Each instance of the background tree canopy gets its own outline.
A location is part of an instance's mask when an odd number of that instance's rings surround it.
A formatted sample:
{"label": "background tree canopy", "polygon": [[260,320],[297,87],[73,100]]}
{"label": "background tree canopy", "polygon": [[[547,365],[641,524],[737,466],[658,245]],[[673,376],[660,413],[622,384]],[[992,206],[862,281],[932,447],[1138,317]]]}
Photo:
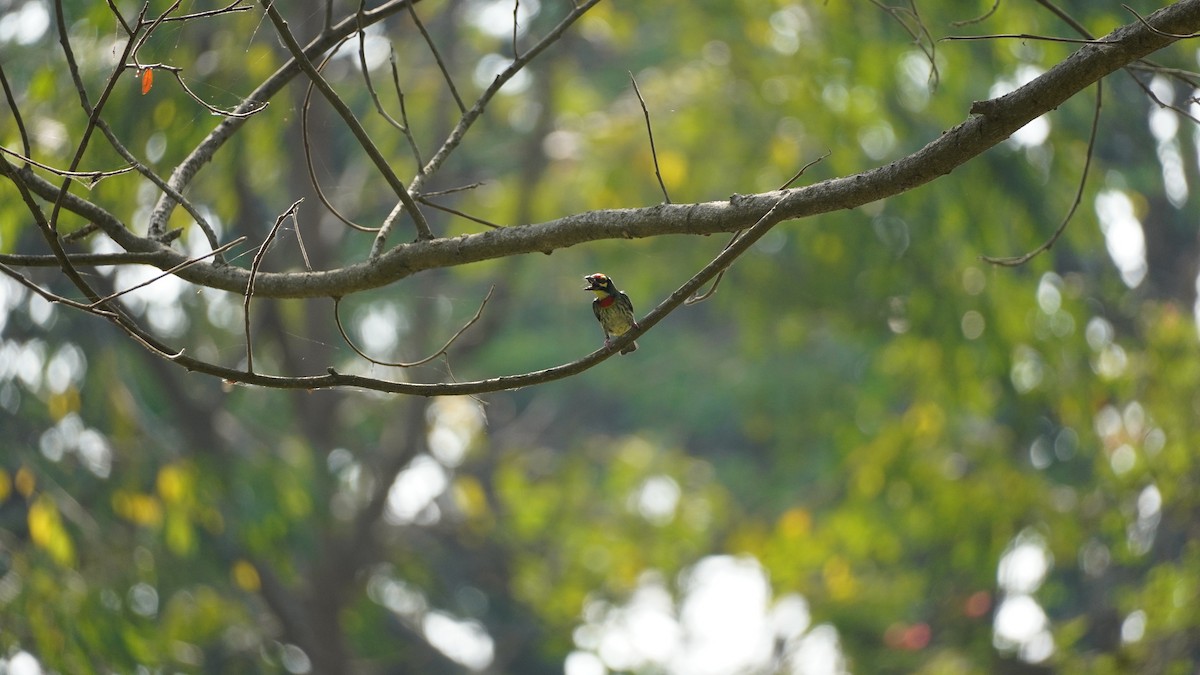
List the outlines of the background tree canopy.
{"label": "background tree canopy", "polygon": [[[1200,663],[1200,503],[1196,195],[1200,169],[1195,33],[1200,30],[1200,2],[1052,2],[471,0],[251,3],[0,0],[0,145],[0,663],[11,672],[559,673],[1193,672]],[[609,272],[644,317],[639,351],[620,358],[603,346],[581,277]],[[1053,246],[1017,267],[980,258],[1016,256]]]}

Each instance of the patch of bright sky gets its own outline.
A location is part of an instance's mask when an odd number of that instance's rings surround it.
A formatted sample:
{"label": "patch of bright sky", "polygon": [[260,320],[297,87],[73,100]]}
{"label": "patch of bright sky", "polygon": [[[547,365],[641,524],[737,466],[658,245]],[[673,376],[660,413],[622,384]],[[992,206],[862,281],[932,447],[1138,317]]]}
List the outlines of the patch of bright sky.
{"label": "patch of bright sky", "polygon": [[[1039,146],[1043,144],[1049,136],[1051,127],[1047,117],[1043,115],[1029,122],[1010,137],[1009,142],[1023,148]],[[999,79],[994,83],[989,92],[989,98],[996,98],[1004,95],[1026,84],[1041,75],[1043,70],[1031,65],[1020,65],[1017,69],[1013,79]]]}
{"label": "patch of bright sky", "polygon": [[674,479],[666,475],[656,475],[646,479],[630,497],[630,508],[638,513],[650,523],[661,526],[668,524],[674,520],[678,504],[682,493],[679,485]]}
{"label": "patch of bright sky", "polygon": [[50,15],[45,3],[39,0],[29,0],[14,11],[8,11],[0,20],[0,43],[14,42],[20,45],[26,45],[34,43],[43,36],[50,26]]}
{"label": "patch of bright sky", "polygon": [[432,455],[447,468],[454,468],[461,464],[466,455],[471,442],[484,430],[486,419],[479,402],[470,397],[443,397],[435,400],[427,410],[427,417],[430,423],[430,429],[427,442]]}
{"label": "patch of bright sky", "polygon": [[1095,200],[1095,208],[1099,221],[1100,228],[1105,237],[1106,247],[1124,282],[1130,288],[1136,288],[1147,274],[1146,248],[1143,229],[1140,221],[1136,218],[1132,201],[1121,190],[1107,189],[1098,194]]}
{"label": "patch of bright sky", "polygon": [[800,595],[788,594],[772,602],[771,587],[765,571],[756,559],[747,557],[709,556],[680,575],[678,586],[680,598],[677,603],[659,574],[647,573],[628,602],[616,607],[601,601],[590,601],[584,611],[585,623],[574,632],[577,649],[564,662],[566,675],[598,675],[612,671],[648,670],[673,674],[701,675],[759,671],[780,666],[775,646],[783,645],[782,672],[817,675],[841,673],[847,671],[834,627],[825,625],[810,629],[811,618],[806,601]]}
{"label": "patch of bright sky", "polygon": [[905,54],[897,63],[897,80],[899,100],[904,107],[913,112],[919,112],[925,109],[930,99],[933,69],[930,60],[927,55],[919,50],[914,49]]}
{"label": "patch of bright sky", "polygon": [[0,659],[0,673],[4,673],[7,675],[42,675],[44,672],[36,658],[27,652],[23,651],[19,651],[8,659]]}
{"label": "patch of bright sky", "polygon": [[[370,71],[376,70],[388,63],[392,50],[391,42],[384,36],[384,28],[382,22],[367,27],[361,43],[362,55]],[[353,61],[357,68],[359,61],[360,42],[358,38],[345,41],[335,53],[335,58],[343,58]]]}
{"label": "patch of bright sky", "polygon": [[426,614],[422,623],[422,627],[428,642],[448,657],[474,671],[479,671],[489,667],[494,657],[494,643],[491,637],[478,622],[471,620],[460,620],[444,612],[433,611]]}
{"label": "patch of bright sky", "polygon": [[[476,66],[473,76],[474,82],[481,90],[491,86],[495,79],[513,63],[511,58],[500,54],[492,53],[483,56]],[[527,71],[523,69],[510,78],[501,89],[502,93],[513,94],[524,92],[531,85],[531,78]]]}
{"label": "patch of bright sky", "polygon": [[484,430],[486,419],[478,403],[468,397],[438,399],[427,408],[426,416],[430,426],[428,437],[431,454],[419,454],[396,477],[389,490],[385,515],[391,524],[431,524],[440,520],[440,509],[435,501],[450,486],[453,468],[461,462],[472,440]]}
{"label": "patch of bright sky", "polygon": [[1040,587],[1053,563],[1042,536],[1026,530],[1016,537],[1000,560],[997,572],[998,585],[1005,596],[997,608],[993,626],[993,644],[998,649],[1009,653],[1016,651],[1021,659],[1031,663],[1041,663],[1054,653],[1054,644],[1045,612],[1033,595]]}
{"label": "patch of bright sky", "polygon": [[779,53],[785,55],[792,55],[798,51],[805,35],[812,30],[812,22],[806,10],[798,4],[793,3],[773,13],[769,19],[769,24],[772,30],[770,41],[771,46]]}
{"label": "patch of bright sky", "polygon": [[[512,38],[514,28],[513,3],[506,0],[485,0],[474,4],[466,13],[468,19],[476,29],[495,38]],[[512,64],[511,56],[498,53],[491,53],[483,56],[477,64],[473,76],[474,83],[481,89],[489,87],[498,75]],[[517,4],[516,29],[518,39],[525,33],[532,19],[540,11],[540,2],[536,0],[526,0]],[[531,83],[531,77],[523,70],[514,75],[504,86],[502,92],[506,94],[514,94],[524,92]]]}
{"label": "patch of bright sky", "polygon": [[372,574],[367,583],[367,595],[371,600],[393,612],[401,620],[423,633],[429,643],[448,657],[474,671],[480,671],[489,667],[494,659],[495,647],[494,641],[481,624],[473,619],[460,619],[444,611],[431,609],[425,595],[417,588],[399,579],[392,577],[389,569],[381,569]]}
{"label": "patch of bright sky", "polygon": [[[465,13],[468,21],[478,30],[493,37],[500,38],[513,36],[514,2],[510,0],[485,0],[471,3],[471,7]],[[540,0],[522,0],[517,7],[517,32],[518,38],[525,34],[530,22],[540,11]]]}
{"label": "patch of bright sky", "polygon": [[0,334],[4,330],[10,310],[22,304],[26,299],[27,290],[16,281],[6,276],[0,276]]}
{"label": "patch of bright sky", "polygon": [[1027,594],[1035,592],[1041,585],[1051,566],[1051,560],[1041,537],[1022,533],[1002,557],[998,566],[997,576],[998,584],[1008,594]]}
{"label": "patch of bright sky", "polygon": [[440,513],[434,500],[443,493],[449,484],[449,475],[443,466],[432,457],[426,454],[421,454],[414,458],[407,468],[399,473],[389,490],[385,514],[386,519],[393,524],[406,524],[411,523],[428,524],[439,521]]}
{"label": "patch of bright sky", "polygon": [[[1179,120],[1175,111],[1156,105],[1151,111],[1149,117],[1149,127],[1157,142],[1157,155],[1161,165],[1165,194],[1175,208],[1181,208],[1187,200],[1188,188],[1178,136]],[[1159,100],[1168,105],[1174,103],[1174,88],[1167,79],[1161,76],[1156,76],[1149,85],[1151,90]]]}
{"label": "patch of bright sky", "polygon": [[402,314],[394,303],[383,301],[378,301],[370,304],[362,314],[358,322],[357,331],[361,340],[362,349],[368,354],[380,359],[386,359],[398,345],[400,334],[407,332],[408,326],[407,316]]}

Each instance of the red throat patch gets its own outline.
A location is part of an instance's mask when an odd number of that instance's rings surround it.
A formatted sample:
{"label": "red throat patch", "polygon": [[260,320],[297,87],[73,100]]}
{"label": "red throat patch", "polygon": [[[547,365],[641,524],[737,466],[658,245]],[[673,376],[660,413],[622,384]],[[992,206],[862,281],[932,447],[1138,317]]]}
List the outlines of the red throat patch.
{"label": "red throat patch", "polygon": [[611,295],[599,300],[598,305],[599,307],[604,308],[610,307],[615,301],[616,297]]}

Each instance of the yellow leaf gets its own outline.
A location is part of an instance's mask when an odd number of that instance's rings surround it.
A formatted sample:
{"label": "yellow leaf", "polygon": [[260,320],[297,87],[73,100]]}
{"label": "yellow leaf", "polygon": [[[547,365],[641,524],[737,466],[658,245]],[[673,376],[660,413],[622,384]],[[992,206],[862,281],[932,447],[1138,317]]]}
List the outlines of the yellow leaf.
{"label": "yellow leaf", "polygon": [[780,534],[786,538],[793,539],[802,537],[808,534],[811,530],[812,521],[811,516],[807,510],[798,507],[790,509],[783,513],[779,520],[778,526]]}
{"label": "yellow leaf", "polygon": [[42,495],[31,504],[28,515],[28,524],[31,538],[35,544],[46,551],[58,563],[64,565],[72,565],[74,558],[73,542],[64,528],[55,502],[48,496]]}
{"label": "yellow leaf", "polygon": [[18,471],[15,478],[15,484],[18,492],[24,497],[29,498],[33,492],[36,486],[36,476],[26,467],[22,466]]}
{"label": "yellow leaf", "polygon": [[156,482],[158,494],[166,504],[178,504],[184,501],[190,490],[190,480],[185,470],[176,465],[166,465],[159,470]]}
{"label": "yellow leaf", "polygon": [[162,523],[163,513],[161,505],[157,498],[152,495],[125,491],[119,491],[114,494],[112,499],[113,509],[116,514],[138,525],[150,527],[156,527]]}
{"label": "yellow leaf", "polygon": [[823,577],[831,597],[836,600],[843,601],[852,599],[857,592],[858,584],[846,560],[836,555],[827,561],[823,569]]}
{"label": "yellow leaf", "polygon": [[254,566],[250,563],[244,560],[239,560],[234,565],[231,571],[231,575],[236,585],[243,590],[250,592],[257,592],[261,586],[260,578]]}

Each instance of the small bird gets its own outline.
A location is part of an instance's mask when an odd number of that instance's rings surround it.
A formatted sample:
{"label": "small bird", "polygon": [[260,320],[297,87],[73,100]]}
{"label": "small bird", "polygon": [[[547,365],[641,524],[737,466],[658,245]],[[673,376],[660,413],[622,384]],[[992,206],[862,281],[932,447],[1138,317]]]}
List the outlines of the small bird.
{"label": "small bird", "polygon": [[[618,290],[610,278],[601,272],[583,277],[588,284],[583,290],[593,291],[597,295],[592,304],[594,313],[604,332],[606,346],[611,345],[612,339],[620,336],[632,329],[638,328],[633,306],[627,294]],[[632,342],[621,350],[620,354],[627,354],[637,349],[637,342]]]}

